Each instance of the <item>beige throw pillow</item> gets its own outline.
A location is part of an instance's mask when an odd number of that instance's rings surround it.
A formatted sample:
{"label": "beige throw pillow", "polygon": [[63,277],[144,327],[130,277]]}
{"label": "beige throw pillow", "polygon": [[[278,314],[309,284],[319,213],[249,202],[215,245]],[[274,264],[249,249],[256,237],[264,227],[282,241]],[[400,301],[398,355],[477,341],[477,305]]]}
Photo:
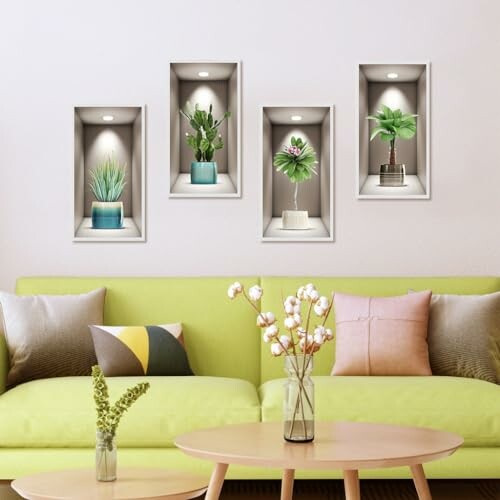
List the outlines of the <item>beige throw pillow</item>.
{"label": "beige throw pillow", "polygon": [[334,299],[336,326],[336,359],[331,375],[431,375],[428,353],[427,336],[429,305],[432,292],[426,291],[403,296],[391,297],[368,297],[354,296],[336,293]]}
{"label": "beige throw pillow", "polygon": [[483,295],[434,295],[431,302],[428,337],[430,361],[433,374],[438,375],[466,377],[476,378],[495,383],[500,383],[500,292]]}
{"label": "beige throw pillow", "polygon": [[97,364],[92,338],[88,328],[90,324],[103,323],[105,288],[100,289],[79,295],[51,295],[21,296],[0,292],[0,312],[3,319],[3,326],[9,353],[10,367],[7,379],[8,388],[35,379],[63,376],[90,375],[92,365]]}

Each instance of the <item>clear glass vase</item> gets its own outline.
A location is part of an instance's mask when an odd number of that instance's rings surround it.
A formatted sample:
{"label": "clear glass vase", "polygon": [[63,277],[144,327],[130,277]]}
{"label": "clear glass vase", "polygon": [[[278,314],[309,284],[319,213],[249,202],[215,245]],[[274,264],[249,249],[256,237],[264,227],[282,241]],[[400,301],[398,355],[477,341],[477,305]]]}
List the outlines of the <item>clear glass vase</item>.
{"label": "clear glass vase", "polygon": [[291,442],[311,442],[314,438],[314,385],[310,376],[313,368],[313,359],[312,355],[304,355],[290,355],[285,358],[285,368],[288,378],[285,384],[284,415],[284,440]]}
{"label": "clear glass vase", "polygon": [[117,460],[117,451],[114,434],[100,431],[97,431],[96,436],[96,480],[107,482],[116,480]]}

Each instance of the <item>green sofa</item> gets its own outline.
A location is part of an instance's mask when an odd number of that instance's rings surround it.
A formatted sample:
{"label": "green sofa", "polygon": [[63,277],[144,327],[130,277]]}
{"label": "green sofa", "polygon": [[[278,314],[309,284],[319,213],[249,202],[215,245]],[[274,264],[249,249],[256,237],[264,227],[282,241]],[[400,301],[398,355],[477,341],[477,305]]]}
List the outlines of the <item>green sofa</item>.
{"label": "green sofa", "polygon": [[[181,321],[190,362],[196,377],[150,377],[151,389],[124,418],[118,433],[118,457],[120,465],[169,467],[209,473],[213,464],[188,457],[173,446],[175,436],[193,429],[234,423],[279,420],[281,415],[283,380],[283,360],[271,358],[267,345],[262,343],[254,312],[241,300],[231,302],[226,295],[227,287],[236,278],[100,278],[37,277],[18,279],[17,294],[81,293],[102,286],[106,286],[105,323],[110,325],[157,324]],[[500,386],[472,379],[445,377],[330,377],[335,347],[331,342],[315,358],[314,376],[317,420],[345,420],[393,423],[429,427],[457,432],[465,438],[465,445],[450,458],[427,464],[425,468],[428,478],[500,478]],[[10,479],[34,471],[92,466],[94,458],[95,418],[90,377],[57,378],[33,381],[5,391],[8,358],[4,338],[0,336],[0,479]],[[261,310],[281,312],[280,296],[294,292],[301,283],[313,282],[324,295],[333,291],[380,296],[404,294],[409,290],[432,289],[435,293],[480,294],[500,291],[500,277],[422,278],[321,278],[245,277],[238,280],[249,286],[258,282],[264,289]],[[280,470],[231,466],[227,478],[279,478]],[[367,478],[410,478],[408,469],[365,470],[360,476]],[[112,398],[141,378],[122,377],[109,380]],[[339,471],[296,471],[299,478],[341,477]]]}

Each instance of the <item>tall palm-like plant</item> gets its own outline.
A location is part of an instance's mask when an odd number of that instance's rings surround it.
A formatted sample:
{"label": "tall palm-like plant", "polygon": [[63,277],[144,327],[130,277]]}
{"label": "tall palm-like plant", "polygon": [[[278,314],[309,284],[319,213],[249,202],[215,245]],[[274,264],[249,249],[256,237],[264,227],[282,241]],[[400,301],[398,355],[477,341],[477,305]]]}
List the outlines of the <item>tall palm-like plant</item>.
{"label": "tall palm-like plant", "polygon": [[397,138],[404,139],[410,139],[416,134],[416,125],[415,118],[419,115],[404,113],[399,109],[394,110],[383,104],[381,108],[375,116],[369,115],[367,119],[376,121],[377,123],[371,134],[370,141],[374,140],[378,135],[382,141],[390,143],[390,152],[389,165],[396,165],[396,153],[395,144]]}

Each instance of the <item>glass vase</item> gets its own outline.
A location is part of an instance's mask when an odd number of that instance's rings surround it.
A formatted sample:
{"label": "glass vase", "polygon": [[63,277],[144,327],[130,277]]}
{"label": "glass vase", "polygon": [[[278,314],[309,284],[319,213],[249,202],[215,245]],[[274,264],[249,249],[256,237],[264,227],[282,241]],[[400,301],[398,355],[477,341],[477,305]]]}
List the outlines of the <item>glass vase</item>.
{"label": "glass vase", "polygon": [[97,481],[102,481],[107,482],[116,480],[117,458],[117,450],[115,440],[115,436],[112,434],[107,432],[97,431],[96,436],[96,477]]}
{"label": "glass vase", "polygon": [[286,356],[285,361],[285,371],[288,376],[285,385],[285,396],[283,409],[284,413],[284,440],[291,442],[311,442],[314,438],[314,385],[310,375],[313,367],[313,360],[312,355],[294,355]]}

